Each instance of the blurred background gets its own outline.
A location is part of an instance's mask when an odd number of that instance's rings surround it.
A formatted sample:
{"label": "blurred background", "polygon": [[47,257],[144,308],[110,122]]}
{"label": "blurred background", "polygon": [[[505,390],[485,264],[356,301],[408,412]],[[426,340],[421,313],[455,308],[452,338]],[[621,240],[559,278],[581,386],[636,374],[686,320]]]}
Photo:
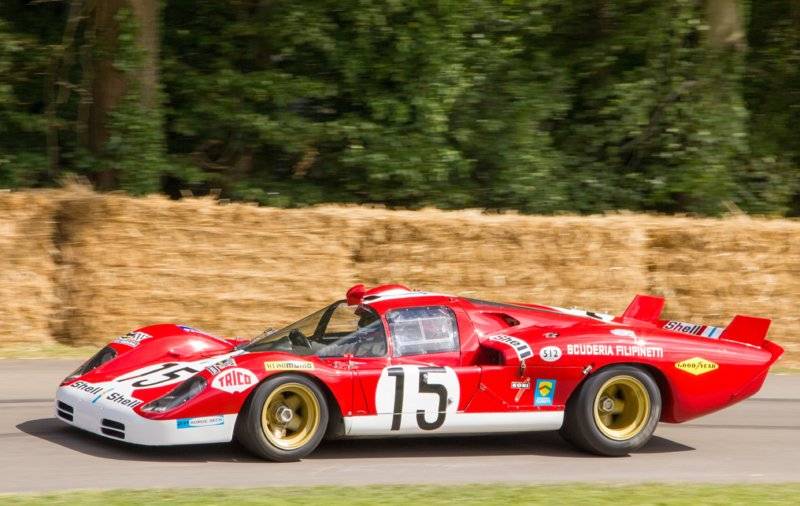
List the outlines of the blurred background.
{"label": "blurred background", "polygon": [[210,331],[246,335],[288,321],[342,293],[351,283],[403,282],[415,287],[620,312],[637,291],[666,295],[672,317],[724,325],[735,312],[775,318],[772,336],[787,346],[789,366],[799,353],[800,238],[800,197],[800,0],[227,0],[1,0],[0,5],[0,189],[0,323],[0,346],[98,343],[140,325],[167,320],[203,325]]}

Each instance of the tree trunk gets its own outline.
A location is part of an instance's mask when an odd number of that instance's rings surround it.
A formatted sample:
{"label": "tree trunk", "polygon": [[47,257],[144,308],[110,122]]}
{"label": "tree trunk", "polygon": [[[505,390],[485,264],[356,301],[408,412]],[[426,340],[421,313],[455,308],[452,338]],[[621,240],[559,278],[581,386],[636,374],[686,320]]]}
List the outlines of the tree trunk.
{"label": "tree trunk", "polygon": [[706,16],[709,27],[709,41],[712,46],[719,49],[732,48],[738,50],[744,50],[746,47],[746,40],[742,14],[740,9],[739,0],[706,0],[705,8]]}
{"label": "tree trunk", "polygon": [[[109,130],[109,114],[122,100],[133,82],[141,98],[141,108],[146,109],[153,109],[160,106],[158,98],[159,83],[158,70],[159,48],[159,17],[160,9],[159,0],[100,0],[94,3],[93,24],[96,56],[93,61],[90,92],[92,98],[87,117],[87,147],[91,153],[101,158],[111,134]],[[114,61],[118,50],[120,29],[117,17],[122,8],[130,8],[136,23],[136,32],[135,43],[142,56],[141,71],[127,74],[115,66]],[[117,185],[113,167],[102,167],[98,174],[97,185],[99,189],[111,189]]]}

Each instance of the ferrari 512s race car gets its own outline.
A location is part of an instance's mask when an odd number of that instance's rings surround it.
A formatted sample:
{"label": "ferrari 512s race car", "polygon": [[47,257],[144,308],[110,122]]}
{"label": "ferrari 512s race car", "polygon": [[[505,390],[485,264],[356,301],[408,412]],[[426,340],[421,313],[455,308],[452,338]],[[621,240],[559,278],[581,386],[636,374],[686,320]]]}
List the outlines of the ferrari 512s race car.
{"label": "ferrari 512s race car", "polygon": [[718,410],[749,397],[760,389],[770,368],[784,350],[765,338],[770,320],[737,315],[726,328],[661,319],[663,298],[638,295],[621,316],[530,304],[508,304],[411,290],[399,285],[383,285],[368,290],[357,284],[342,299],[284,328],[267,332],[249,341],[223,339],[184,325],[162,324],[141,328],[112,341],[62,382],[56,394],[56,417],[74,426],[108,438],[143,445],[174,445],[239,441],[257,456],[276,461],[293,461],[310,454],[325,437],[373,437],[445,434],[473,434],[558,430],[569,443],[588,452],[611,456],[624,455],[647,444],[658,422],[681,422]]}

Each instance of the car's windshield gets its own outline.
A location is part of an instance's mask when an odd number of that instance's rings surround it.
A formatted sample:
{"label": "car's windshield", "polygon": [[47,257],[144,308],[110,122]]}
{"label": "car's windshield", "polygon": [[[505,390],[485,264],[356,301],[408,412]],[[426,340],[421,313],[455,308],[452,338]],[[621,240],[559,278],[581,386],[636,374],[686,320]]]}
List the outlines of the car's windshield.
{"label": "car's windshield", "polygon": [[276,331],[266,331],[243,348],[251,352],[282,351],[300,355],[316,355],[322,357],[340,357],[346,355],[365,357],[377,357],[386,355],[386,338],[382,322],[378,314],[367,306],[348,306],[345,301],[339,301],[288,326]]}

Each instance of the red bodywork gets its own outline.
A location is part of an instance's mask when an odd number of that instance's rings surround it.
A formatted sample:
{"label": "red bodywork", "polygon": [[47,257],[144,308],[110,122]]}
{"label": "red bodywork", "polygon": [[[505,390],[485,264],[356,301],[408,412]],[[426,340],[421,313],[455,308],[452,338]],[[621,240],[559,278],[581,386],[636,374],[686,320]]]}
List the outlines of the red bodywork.
{"label": "red bodywork", "polygon": [[[169,392],[182,380],[197,374],[205,376],[210,386],[216,374],[225,374],[202,366],[186,366],[183,371],[169,372],[179,366],[163,368],[173,376],[167,384],[132,389],[131,396],[142,402],[130,409],[137,415],[148,420],[171,420],[239,413],[257,383],[274,374],[305,374],[318,382],[329,395],[332,418],[351,420],[380,413],[376,405],[378,382],[388,366],[445,367],[455,372],[459,389],[457,413],[493,413],[499,421],[505,413],[536,412],[563,412],[568,400],[588,376],[613,364],[634,364],[650,372],[660,386],[663,401],[662,422],[682,422],[723,408],[757,393],[770,367],[784,351],[777,345],[764,339],[769,320],[739,316],[725,330],[661,320],[662,298],[638,296],[623,315],[615,317],[529,304],[500,304],[438,294],[413,292],[397,285],[387,285],[367,290],[359,284],[347,293],[347,303],[367,305],[381,316],[387,339],[387,355],[382,357],[333,357],[300,356],[278,352],[236,352],[242,341],[223,339],[190,328],[167,324],[146,327],[138,330],[152,336],[134,346],[111,342],[119,356],[82,376],[66,380],[63,389],[78,381],[101,385],[147,367],[157,369],[165,364],[197,363],[234,353],[235,367],[251,371],[258,380],[236,393],[209,387],[181,407],[162,413],[145,412],[140,408]],[[391,310],[425,306],[445,306],[453,312],[457,321],[460,350],[398,357],[385,316]],[[539,380],[550,381],[553,392],[543,404],[535,400]],[[303,370],[269,369],[264,363],[305,363]],[[531,356],[519,355],[525,344],[530,347]],[[482,432],[493,432],[493,422],[489,421]],[[707,331],[716,337],[698,336],[701,328]]]}

